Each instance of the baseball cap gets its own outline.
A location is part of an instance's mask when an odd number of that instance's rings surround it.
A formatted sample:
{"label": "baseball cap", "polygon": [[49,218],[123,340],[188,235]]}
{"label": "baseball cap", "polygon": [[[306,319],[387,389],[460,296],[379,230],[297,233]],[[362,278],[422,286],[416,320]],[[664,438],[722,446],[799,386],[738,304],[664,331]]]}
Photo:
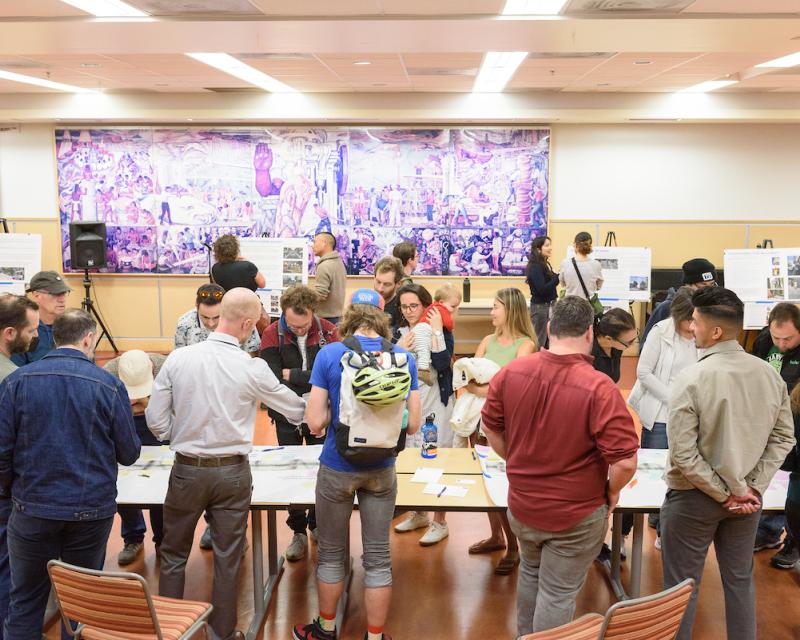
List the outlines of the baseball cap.
{"label": "baseball cap", "polygon": [[686,285],[704,282],[712,282],[717,280],[717,276],[714,264],[704,258],[695,258],[686,262],[682,265],[683,277],[683,284]]}
{"label": "baseball cap", "polygon": [[119,357],[118,376],[125,386],[130,399],[137,399],[150,397],[154,381],[153,372],[153,364],[148,354],[141,350],[130,350]]}
{"label": "baseball cap", "polygon": [[58,295],[70,292],[71,288],[67,285],[61,276],[56,271],[42,271],[35,274],[28,285],[27,292],[36,291],[44,291],[54,295]]}
{"label": "baseball cap", "polygon": [[376,290],[363,288],[355,291],[350,300],[350,304],[364,304],[374,306],[382,310],[384,309],[384,299]]}

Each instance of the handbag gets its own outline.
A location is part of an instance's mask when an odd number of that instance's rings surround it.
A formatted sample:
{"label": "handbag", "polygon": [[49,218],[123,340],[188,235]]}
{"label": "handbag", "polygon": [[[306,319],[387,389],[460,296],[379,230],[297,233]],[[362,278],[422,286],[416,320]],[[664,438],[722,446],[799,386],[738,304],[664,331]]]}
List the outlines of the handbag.
{"label": "handbag", "polygon": [[595,320],[600,319],[604,313],[604,307],[596,292],[590,296],[576,261],[573,256],[572,262],[585,296],[593,308],[595,315]]}

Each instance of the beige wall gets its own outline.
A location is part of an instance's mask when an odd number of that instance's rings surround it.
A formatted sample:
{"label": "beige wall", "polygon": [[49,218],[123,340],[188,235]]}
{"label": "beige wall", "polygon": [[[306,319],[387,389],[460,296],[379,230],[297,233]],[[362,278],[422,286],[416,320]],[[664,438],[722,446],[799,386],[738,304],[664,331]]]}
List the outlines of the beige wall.
{"label": "beige wall", "polygon": [[[566,248],[578,231],[587,230],[601,242],[608,231],[614,231],[621,246],[649,246],[653,249],[653,268],[679,267],[682,262],[695,256],[706,256],[717,265],[722,266],[724,249],[753,246],[765,238],[772,238],[776,246],[800,246],[800,225],[694,222],[569,222],[551,221],[550,232],[555,247],[553,263],[556,267],[564,257]],[[167,351],[171,349],[175,324],[178,317],[193,306],[196,288],[208,280],[203,277],[183,276],[106,275],[92,275],[93,285],[92,295],[120,349],[140,348],[148,350]],[[18,219],[11,218],[12,231],[23,233],[37,233],[42,235],[43,269],[61,270],[60,229],[58,220]],[[482,337],[492,330],[487,317],[459,316],[457,327],[457,353],[472,353]],[[529,292],[523,278],[472,277],[470,282],[473,299],[492,297],[497,290],[504,287],[519,287],[528,298]],[[79,306],[84,294],[81,274],[67,274],[66,278],[73,289],[69,299],[70,306]],[[450,281],[460,286],[461,278],[433,277],[416,277],[417,281],[433,292],[440,283]],[[350,276],[348,280],[348,290],[371,286],[371,276]],[[639,304],[635,304],[634,313],[640,323],[645,309]],[[104,341],[100,349],[110,348]]]}

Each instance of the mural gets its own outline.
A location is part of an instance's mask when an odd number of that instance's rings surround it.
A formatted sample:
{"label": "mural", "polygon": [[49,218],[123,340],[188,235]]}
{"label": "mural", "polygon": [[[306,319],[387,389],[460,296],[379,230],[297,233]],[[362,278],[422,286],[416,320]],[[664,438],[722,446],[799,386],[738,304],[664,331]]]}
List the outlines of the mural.
{"label": "mural", "polygon": [[313,238],[315,232],[333,232],[351,274],[370,274],[379,258],[390,253],[395,244],[405,239],[415,242],[420,252],[418,275],[519,275],[524,272],[531,237],[547,233],[549,129],[223,129],[66,129],[56,130],[57,173],[65,271],[70,269],[68,223],[72,221],[101,221],[107,224],[108,246],[106,271],[120,273],[205,274],[208,269],[208,246],[221,235]]}

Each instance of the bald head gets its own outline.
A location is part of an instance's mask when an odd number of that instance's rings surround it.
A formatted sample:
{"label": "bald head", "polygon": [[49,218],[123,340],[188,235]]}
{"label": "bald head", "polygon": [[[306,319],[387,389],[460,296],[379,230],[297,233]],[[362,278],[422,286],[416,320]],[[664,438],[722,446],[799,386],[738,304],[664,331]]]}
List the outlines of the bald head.
{"label": "bald head", "polygon": [[234,288],[227,291],[222,299],[220,311],[220,320],[216,331],[225,333],[234,337],[241,343],[245,342],[250,336],[261,315],[262,307],[260,300],[254,292],[244,288]]}

